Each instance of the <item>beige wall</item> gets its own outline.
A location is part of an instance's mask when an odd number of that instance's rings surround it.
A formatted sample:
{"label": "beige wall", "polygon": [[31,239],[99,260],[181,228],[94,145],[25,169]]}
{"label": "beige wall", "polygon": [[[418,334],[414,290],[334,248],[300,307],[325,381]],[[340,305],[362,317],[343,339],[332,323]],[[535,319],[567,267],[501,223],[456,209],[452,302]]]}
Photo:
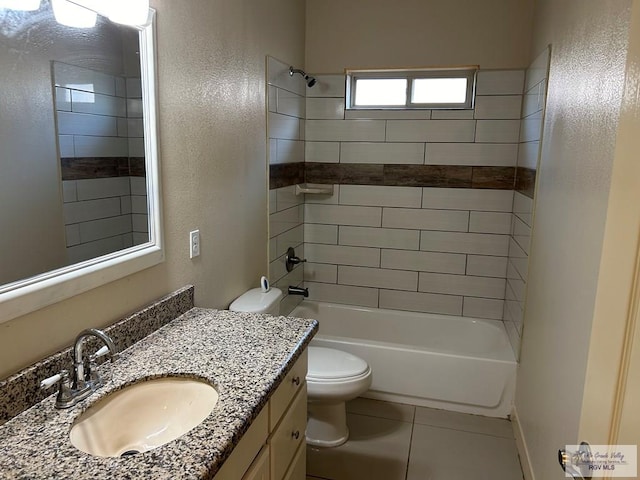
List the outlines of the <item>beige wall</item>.
{"label": "beige wall", "polygon": [[539,0],[536,5],[532,52],[540,52],[548,43],[552,44],[551,66],[547,108],[537,193],[521,360],[516,393],[516,407],[536,478],[548,480],[565,478],[557,463],[557,450],[567,444],[578,443],[587,362],[595,304],[609,190],[623,88],[631,0],[569,0],[563,1]]}
{"label": "beige wall", "polygon": [[[151,5],[157,9],[159,109],[161,137],[162,180],[166,246],[166,260],[163,264],[9,322],[0,325],[0,378],[68,345],[82,328],[105,325],[182,285],[193,282],[196,287],[196,305],[225,308],[233,298],[258,282],[260,276],[267,272],[267,209],[265,95],[265,57],[267,53],[302,65],[304,58],[304,3],[300,0],[273,0],[248,3],[231,0],[193,0],[187,3],[164,0],[154,0]],[[188,254],[188,231],[199,227],[201,234],[201,257],[191,261]]]}
{"label": "beige wall", "polygon": [[416,0],[307,0],[306,70],[315,73],[340,73],[346,68],[371,68],[479,64],[483,68],[524,68],[528,66],[534,0],[436,0],[432,1]]}

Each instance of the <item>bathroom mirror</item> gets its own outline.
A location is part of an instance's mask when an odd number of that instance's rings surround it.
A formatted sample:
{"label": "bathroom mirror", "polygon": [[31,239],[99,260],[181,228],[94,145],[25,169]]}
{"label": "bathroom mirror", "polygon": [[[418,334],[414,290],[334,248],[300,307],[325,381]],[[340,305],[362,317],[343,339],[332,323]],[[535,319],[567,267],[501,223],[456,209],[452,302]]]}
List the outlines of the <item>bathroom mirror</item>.
{"label": "bathroom mirror", "polygon": [[121,26],[98,14],[95,26],[78,28],[62,25],[49,0],[43,0],[36,11],[0,9],[0,228],[0,323],[163,262],[156,100],[154,39],[154,11],[150,10],[147,24],[141,27]]}

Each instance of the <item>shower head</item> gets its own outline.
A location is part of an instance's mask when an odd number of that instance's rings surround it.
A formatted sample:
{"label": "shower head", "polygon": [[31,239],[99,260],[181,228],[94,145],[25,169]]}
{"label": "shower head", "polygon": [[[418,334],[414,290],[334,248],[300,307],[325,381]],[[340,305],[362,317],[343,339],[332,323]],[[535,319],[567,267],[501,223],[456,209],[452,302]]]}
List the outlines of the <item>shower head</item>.
{"label": "shower head", "polygon": [[307,86],[310,88],[314,86],[317,82],[317,80],[313,77],[306,74],[307,73],[300,69],[295,69],[291,66],[290,65],[289,71],[289,75],[292,76],[296,73],[300,74],[305,80],[307,82]]}

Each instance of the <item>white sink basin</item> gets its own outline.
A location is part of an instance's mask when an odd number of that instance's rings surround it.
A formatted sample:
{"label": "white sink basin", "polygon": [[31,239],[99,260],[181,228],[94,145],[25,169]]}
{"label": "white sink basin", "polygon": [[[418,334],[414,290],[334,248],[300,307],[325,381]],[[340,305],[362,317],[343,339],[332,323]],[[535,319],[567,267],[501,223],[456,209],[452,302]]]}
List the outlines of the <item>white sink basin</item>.
{"label": "white sink basin", "polygon": [[149,380],[128,386],[103,398],[78,417],[70,432],[71,443],[80,450],[89,454],[102,457],[114,457],[148,451],[165,444],[183,435],[201,423],[212,411],[218,400],[218,394],[214,387],[203,381],[181,377],[169,377]]}

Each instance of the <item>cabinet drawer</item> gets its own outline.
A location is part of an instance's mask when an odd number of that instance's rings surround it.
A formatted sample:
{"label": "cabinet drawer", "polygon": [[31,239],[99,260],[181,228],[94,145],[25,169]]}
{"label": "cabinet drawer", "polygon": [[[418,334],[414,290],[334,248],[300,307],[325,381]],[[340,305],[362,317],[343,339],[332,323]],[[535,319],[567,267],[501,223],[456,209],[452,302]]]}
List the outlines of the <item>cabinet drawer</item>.
{"label": "cabinet drawer", "polygon": [[269,447],[265,446],[261,451],[257,458],[254,461],[247,472],[242,478],[242,480],[269,480],[270,470],[270,462]]}
{"label": "cabinet drawer", "polygon": [[306,441],[303,441],[299,447],[297,452],[283,480],[305,480],[306,476]]}
{"label": "cabinet drawer", "polygon": [[273,431],[296,393],[300,390],[305,381],[307,370],[307,349],[305,349],[301,355],[272,396],[269,403],[270,412],[269,417],[269,425],[270,431]]}
{"label": "cabinet drawer", "polygon": [[291,406],[270,438],[269,443],[271,454],[271,480],[281,480],[288,468],[294,455],[299,447],[305,441],[305,432],[307,417],[307,407],[306,384],[304,384],[295,398]]}

